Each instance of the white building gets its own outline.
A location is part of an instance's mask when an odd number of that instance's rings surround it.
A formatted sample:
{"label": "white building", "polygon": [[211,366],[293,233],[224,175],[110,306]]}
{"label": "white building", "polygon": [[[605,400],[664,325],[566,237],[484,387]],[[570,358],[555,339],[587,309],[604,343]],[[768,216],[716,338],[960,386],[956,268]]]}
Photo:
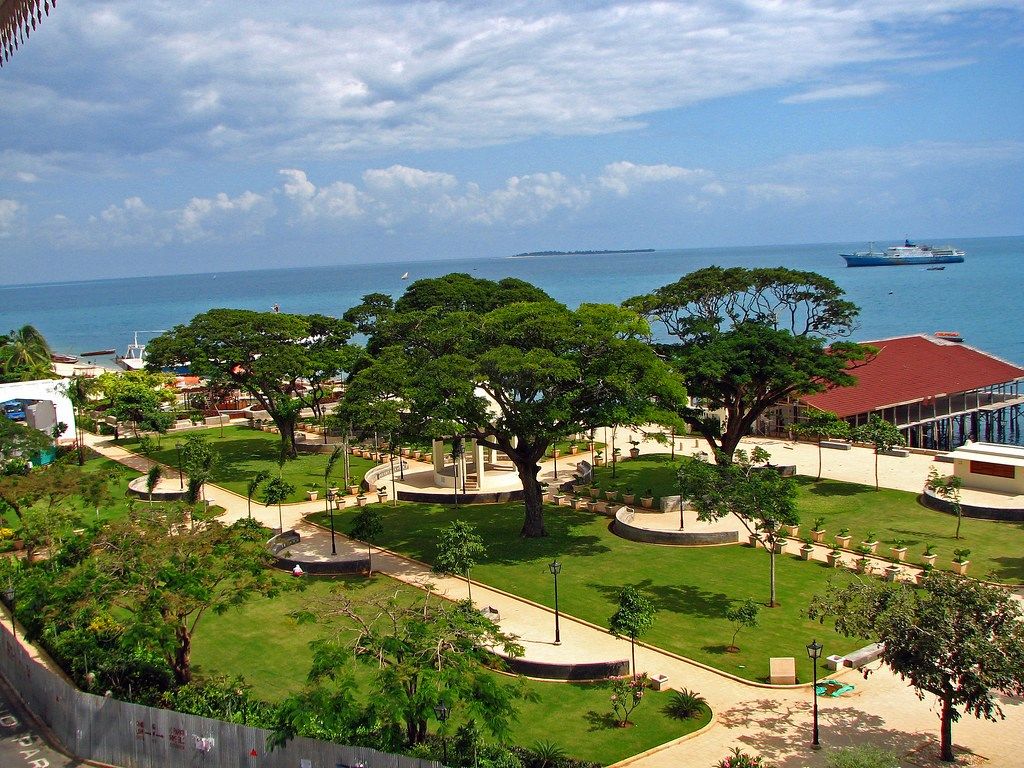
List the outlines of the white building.
{"label": "white building", "polygon": [[57,436],[57,444],[73,444],[75,440],[75,417],[74,408],[67,392],[68,381],[64,379],[49,379],[23,382],[0,383],[0,402],[19,400],[25,402],[26,423],[48,434],[56,423],[63,423],[66,429]]}

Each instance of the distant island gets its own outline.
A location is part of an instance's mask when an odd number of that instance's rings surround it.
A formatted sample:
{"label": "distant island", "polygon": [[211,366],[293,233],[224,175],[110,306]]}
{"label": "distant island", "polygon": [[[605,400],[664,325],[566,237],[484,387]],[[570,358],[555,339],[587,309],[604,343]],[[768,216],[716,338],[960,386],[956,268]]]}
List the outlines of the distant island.
{"label": "distant island", "polygon": [[568,255],[597,255],[620,254],[649,253],[656,250],[652,248],[645,248],[641,249],[601,250],[583,250],[567,251],[551,250],[521,253],[510,256],[507,258],[523,258],[547,256]]}

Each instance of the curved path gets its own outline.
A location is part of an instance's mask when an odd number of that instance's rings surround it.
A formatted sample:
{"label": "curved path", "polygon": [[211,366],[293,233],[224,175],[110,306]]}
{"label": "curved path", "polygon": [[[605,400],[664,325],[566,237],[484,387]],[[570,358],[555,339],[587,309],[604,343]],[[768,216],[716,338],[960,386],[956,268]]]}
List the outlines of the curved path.
{"label": "curved path", "polygon": [[[809,750],[811,715],[810,686],[790,688],[768,687],[740,680],[661,650],[644,646],[637,648],[637,666],[641,671],[668,675],[671,687],[685,687],[703,694],[716,713],[714,724],[700,735],[618,763],[644,768],[712,765],[736,745],[782,768],[825,765],[824,753]],[[937,753],[938,709],[933,696],[920,701],[909,687],[883,667],[864,679],[854,672],[843,673],[857,688],[838,699],[819,697],[821,742],[827,747],[874,743],[907,755],[904,765],[938,766],[927,754]],[[529,659],[566,662],[628,658],[628,643],[588,623],[563,615],[561,623],[562,645],[553,645],[553,615],[549,609],[475,582],[471,588],[475,604],[498,608],[503,630],[520,636]],[[956,746],[973,752],[967,763],[1009,767],[1020,765],[1024,749],[1024,701],[1001,701],[1008,720],[994,724],[965,716],[953,729]],[[468,596],[465,580],[436,576],[426,565],[374,548],[373,568],[412,585],[434,584],[437,590],[454,600]],[[302,521],[303,516],[323,509],[323,502],[306,502],[284,506],[284,527],[297,527],[309,555],[330,558],[330,533]],[[101,454],[145,472],[150,462],[115,445],[108,439],[87,435],[87,443]],[[247,516],[246,498],[210,485],[206,496],[226,510],[222,518],[227,522]],[[787,449],[769,440],[768,449],[780,452],[777,463],[817,464],[816,449],[810,445]],[[873,481],[873,457],[869,451],[855,450],[841,453],[861,453],[849,479],[859,482]],[[916,478],[900,477],[899,487],[921,488],[931,459],[900,465]],[[253,504],[253,516],[270,527],[278,527],[277,510]],[[339,557],[358,546],[338,535]],[[785,462],[780,451],[799,451],[809,455]],[[642,444],[643,452],[664,452],[664,446]],[[794,652],[801,651],[805,638],[800,638]],[[637,714],[642,722],[643,708]]]}

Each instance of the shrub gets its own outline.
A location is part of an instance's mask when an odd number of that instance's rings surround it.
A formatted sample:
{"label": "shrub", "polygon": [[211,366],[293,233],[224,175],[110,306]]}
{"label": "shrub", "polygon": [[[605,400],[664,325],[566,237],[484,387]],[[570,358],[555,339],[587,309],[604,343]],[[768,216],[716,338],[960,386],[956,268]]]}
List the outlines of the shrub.
{"label": "shrub", "polygon": [[876,542],[876,531],[869,531],[865,538],[865,542]]}
{"label": "shrub", "polygon": [[825,522],[825,518],[820,516],[814,519],[813,524],[813,530],[818,531],[823,530],[823,526]]}
{"label": "shrub", "polygon": [[841,527],[837,535],[840,537],[846,537],[849,533],[849,528],[847,527]]}
{"label": "shrub", "polygon": [[707,705],[706,700],[696,692],[684,688],[675,692],[664,709],[665,714],[676,719],[683,720],[691,719],[699,716]]}
{"label": "shrub", "polygon": [[612,693],[610,697],[613,712],[621,727],[627,727],[630,715],[641,703],[646,689],[649,683],[648,675],[644,673],[636,676],[617,679],[612,683]]}
{"label": "shrub", "polygon": [[831,750],[826,754],[826,765],[830,768],[899,768],[900,764],[899,757],[893,752],[871,745],[863,745],[853,747]]}
{"label": "shrub", "polygon": [[930,543],[925,546],[924,554],[929,556],[935,554],[936,549],[936,545]]}
{"label": "shrub", "polygon": [[769,764],[764,762],[760,756],[750,756],[743,752],[737,746],[732,750],[731,754],[717,763],[717,768],[772,768]]}
{"label": "shrub", "polygon": [[959,563],[964,563],[967,559],[971,553],[970,549],[963,548],[961,549],[957,549],[953,551],[954,558],[954,562]]}

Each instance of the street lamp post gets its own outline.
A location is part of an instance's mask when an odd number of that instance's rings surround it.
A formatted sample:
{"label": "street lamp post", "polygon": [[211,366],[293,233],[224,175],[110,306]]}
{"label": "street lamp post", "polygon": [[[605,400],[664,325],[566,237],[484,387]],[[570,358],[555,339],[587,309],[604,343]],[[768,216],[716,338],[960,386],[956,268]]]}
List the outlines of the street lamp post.
{"label": "street lamp post", "polygon": [[[440,722],[443,729],[446,722],[449,717],[450,711],[448,707],[442,702],[434,706],[434,711],[436,719]],[[442,762],[447,763],[447,743],[446,738],[442,732],[441,736],[443,756]]]}
{"label": "street lamp post", "polygon": [[562,564],[555,560],[549,564],[549,570],[553,576],[554,580],[554,600],[555,622],[555,645],[560,645],[559,609],[558,604],[558,576],[562,568]]}
{"label": "street lamp post", "polygon": [[330,520],[332,552],[332,556],[337,554],[336,549],[334,519],[334,504],[335,494],[329,487],[326,494],[326,501],[328,508]]}
{"label": "street lamp post", "polygon": [[819,737],[818,718],[817,683],[817,663],[822,653],[823,645],[812,639],[812,643],[806,646],[808,656],[813,660],[813,738],[811,747],[815,750],[820,749]]}
{"label": "street lamp post", "polygon": [[177,465],[179,477],[179,489],[182,490],[183,488],[182,461],[181,463],[181,450],[182,446],[181,442],[176,442],[175,447],[177,455]]}
{"label": "street lamp post", "polygon": [[452,448],[452,452],[454,475],[454,480],[455,506],[457,512],[459,505],[459,465],[462,454],[462,448],[461,439],[457,438],[453,441]]}

